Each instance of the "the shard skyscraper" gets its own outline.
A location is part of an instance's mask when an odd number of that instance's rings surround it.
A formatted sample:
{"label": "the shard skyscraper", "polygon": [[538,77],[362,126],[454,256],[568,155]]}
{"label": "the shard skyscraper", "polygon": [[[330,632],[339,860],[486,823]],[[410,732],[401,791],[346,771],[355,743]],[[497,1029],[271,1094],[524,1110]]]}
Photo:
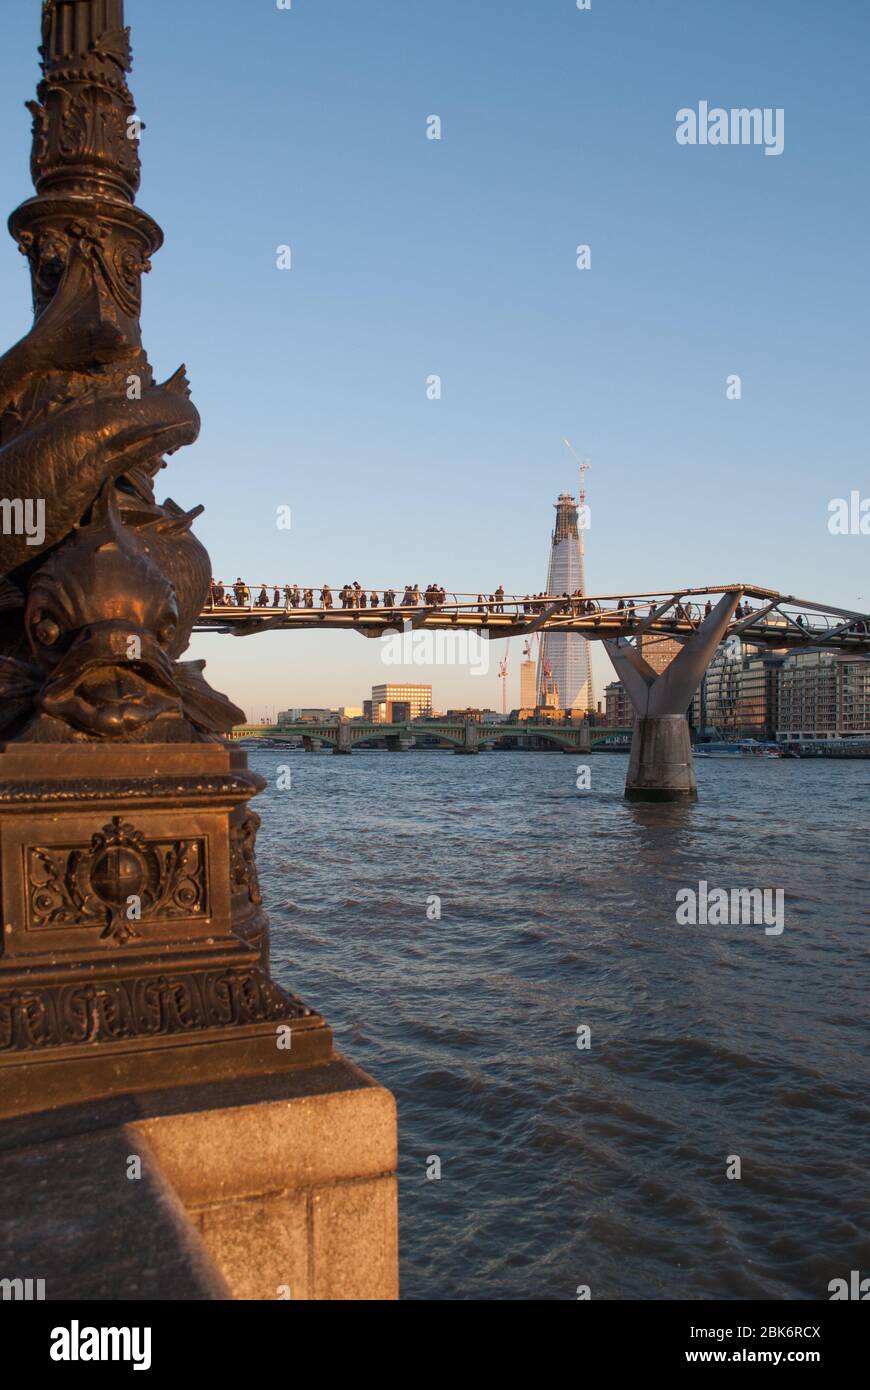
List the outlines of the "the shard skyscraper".
{"label": "the shard skyscraper", "polygon": [[[544,632],[541,642],[537,678],[537,701],[539,705],[557,704],[559,708],[584,712],[593,708],[591,673],[588,643],[580,634],[567,632]],[[572,495],[563,492],[555,505],[557,515],[552,537],[546,592],[551,595],[586,593],[583,544],[578,529],[578,503]]]}

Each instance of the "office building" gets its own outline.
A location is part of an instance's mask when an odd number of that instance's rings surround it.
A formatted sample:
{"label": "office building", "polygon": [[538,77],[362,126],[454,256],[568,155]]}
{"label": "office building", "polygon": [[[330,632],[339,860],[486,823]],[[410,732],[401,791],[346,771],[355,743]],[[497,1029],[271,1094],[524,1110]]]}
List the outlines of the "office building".
{"label": "office building", "polygon": [[[590,659],[587,640],[580,633],[545,631],[541,640],[537,679],[537,698],[535,704],[552,708],[585,712],[593,707]],[[578,505],[573,495],[562,493],[555,504],[557,514],[555,527],[552,533],[546,592],[551,595],[585,593],[584,556],[583,547],[578,530]]]}
{"label": "office building", "polygon": [[373,686],[371,694],[371,720],[377,723],[396,723],[431,715],[432,707],[432,685],[390,683]]}
{"label": "office building", "polygon": [[778,736],[787,742],[804,739],[870,738],[870,658],[843,652],[797,652],[784,659],[779,675],[778,710]]}

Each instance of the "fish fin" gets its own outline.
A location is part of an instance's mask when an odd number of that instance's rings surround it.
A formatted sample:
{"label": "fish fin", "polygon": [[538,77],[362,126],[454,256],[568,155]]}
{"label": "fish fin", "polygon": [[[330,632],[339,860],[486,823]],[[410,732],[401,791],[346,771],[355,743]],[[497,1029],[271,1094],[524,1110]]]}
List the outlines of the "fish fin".
{"label": "fish fin", "polygon": [[190,398],[190,384],[186,374],[186,367],[183,363],[172,376],[165,382],[160,384],[159,389],[181,395],[187,398]]}
{"label": "fish fin", "polygon": [[6,611],[24,606],[24,593],[7,578],[0,578],[0,611]]}

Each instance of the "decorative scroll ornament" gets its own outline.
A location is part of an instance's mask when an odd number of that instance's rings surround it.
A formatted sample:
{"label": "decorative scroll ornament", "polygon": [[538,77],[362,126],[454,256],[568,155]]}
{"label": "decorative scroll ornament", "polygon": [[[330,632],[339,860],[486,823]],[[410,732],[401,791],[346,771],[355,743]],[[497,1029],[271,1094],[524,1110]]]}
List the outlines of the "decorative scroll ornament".
{"label": "decorative scroll ornament", "polygon": [[27,849],[27,876],[29,888],[28,921],[29,930],[92,927],[101,927],[100,938],[124,944],[137,935],[142,925],[206,917],[208,910],[205,842],[201,839],[150,840],[117,815],[102,830],[94,834],[88,849],[72,846],[32,846]]}

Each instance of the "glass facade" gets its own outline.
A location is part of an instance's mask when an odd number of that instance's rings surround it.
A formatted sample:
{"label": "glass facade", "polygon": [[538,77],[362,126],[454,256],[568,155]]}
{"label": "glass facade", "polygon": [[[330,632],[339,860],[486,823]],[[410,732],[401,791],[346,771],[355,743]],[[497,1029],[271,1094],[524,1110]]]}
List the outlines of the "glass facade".
{"label": "glass facade", "polygon": [[[564,710],[576,710],[584,712],[593,708],[590,660],[587,640],[578,633],[545,632],[542,637],[538,667],[536,703],[540,706],[550,704]],[[578,507],[573,495],[561,494],[555,506],[557,512],[556,525],[553,531],[547,582],[547,593],[553,595],[586,593],[583,557],[578,531]]]}
{"label": "glass facade", "polygon": [[870,737],[870,658],[830,652],[802,652],[790,656],[784,661],[780,677],[778,730],[785,738],[840,737]]}
{"label": "glass facade", "polygon": [[785,658],[779,653],[750,653],[733,644],[720,649],[707,671],[701,687],[693,700],[692,721],[698,730],[715,732],[724,737],[771,739],[776,738],[779,703],[779,675]]}
{"label": "glass facade", "polygon": [[[382,684],[372,687],[371,699],[372,721],[380,723],[402,722],[408,719],[414,719],[432,713],[432,685],[397,684]],[[397,712],[399,706],[403,709],[402,713]]]}

